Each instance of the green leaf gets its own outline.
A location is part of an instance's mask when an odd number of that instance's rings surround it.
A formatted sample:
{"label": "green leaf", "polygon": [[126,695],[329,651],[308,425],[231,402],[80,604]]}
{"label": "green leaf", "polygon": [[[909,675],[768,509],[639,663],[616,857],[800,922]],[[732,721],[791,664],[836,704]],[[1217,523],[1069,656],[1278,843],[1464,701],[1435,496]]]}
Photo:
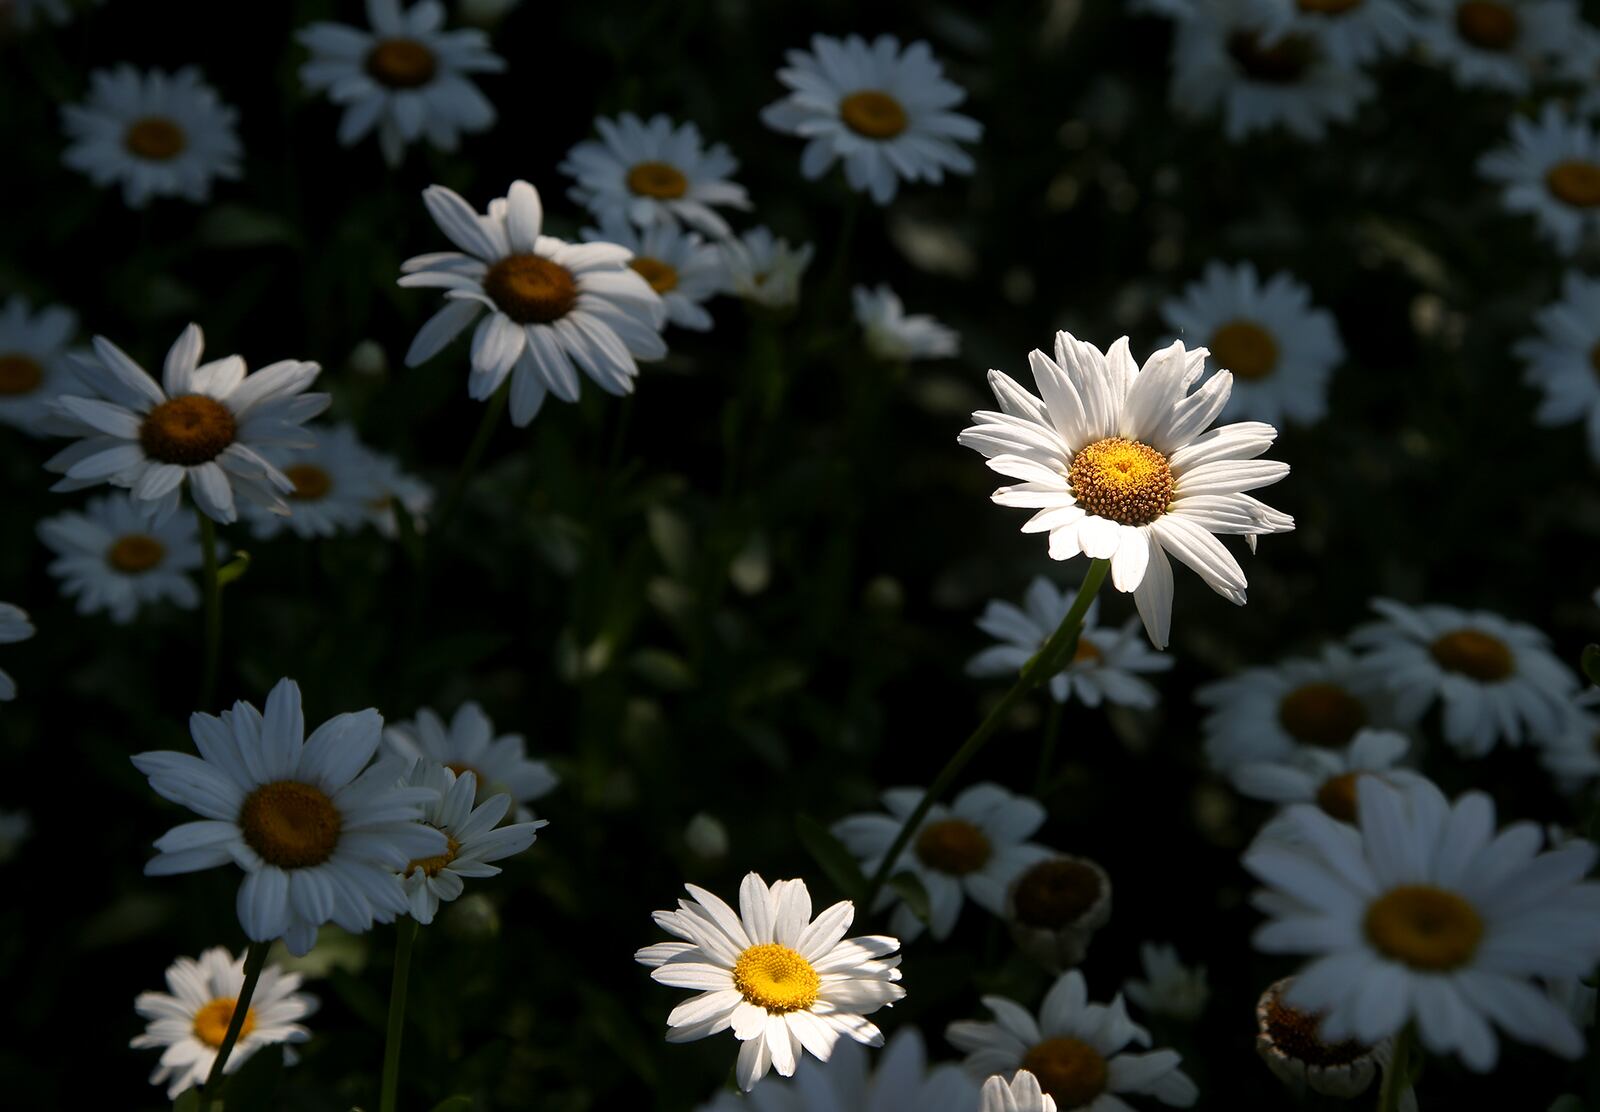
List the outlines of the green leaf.
{"label": "green leaf", "polygon": [[469,1095],[456,1095],[445,1099],[433,1107],[432,1112],[470,1112],[473,1106],[473,1098]]}
{"label": "green leaf", "polygon": [[237,550],[230,561],[218,570],[218,585],[224,587],[242,577],[249,568],[251,561],[251,556],[247,551]]}
{"label": "green leaf", "polygon": [[1600,645],[1590,644],[1585,647],[1581,656],[1581,666],[1584,674],[1592,684],[1600,685]]}
{"label": "green leaf", "polygon": [[930,900],[924,885],[916,875],[909,871],[902,871],[889,878],[888,884],[902,899],[915,916],[925,924],[930,922],[931,915]]}
{"label": "green leaf", "polygon": [[867,881],[854,857],[831,832],[810,816],[802,813],[796,817],[796,830],[801,843],[825,874],[850,899],[860,899],[867,891]]}

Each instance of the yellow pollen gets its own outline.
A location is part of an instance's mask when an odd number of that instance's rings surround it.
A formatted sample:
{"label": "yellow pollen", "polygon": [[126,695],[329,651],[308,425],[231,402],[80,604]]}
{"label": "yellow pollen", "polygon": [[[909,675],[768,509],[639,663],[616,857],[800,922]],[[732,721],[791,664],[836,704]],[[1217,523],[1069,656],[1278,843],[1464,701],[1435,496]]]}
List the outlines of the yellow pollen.
{"label": "yellow pollen", "polygon": [[1406,885],[1391,889],[1368,906],[1364,921],[1365,934],[1375,948],[1385,955],[1417,969],[1442,971],[1456,968],[1470,961],[1477,949],[1484,931],[1483,921],[1471,904],[1456,893],[1427,885]]}
{"label": "yellow pollen", "polygon": [[289,496],[292,500],[303,501],[314,501],[322,499],[332,490],[334,483],[331,475],[324,469],[312,464],[294,464],[284,468],[284,473],[294,485],[294,490]]}
{"label": "yellow pollen", "polygon": [[1357,815],[1357,784],[1363,773],[1349,772],[1329,778],[1319,788],[1316,795],[1316,803],[1325,813],[1343,822],[1355,824]]}
{"label": "yellow pollen", "polygon": [[244,840],[268,863],[284,868],[300,868],[318,866],[330,857],[338,843],[342,824],[341,815],[330,799],[316,787],[296,781],[275,781],[255,789],[243,802],[238,821]]}
{"label": "yellow pollen", "polygon": [[237,422],[232,412],[220,402],[202,395],[184,395],[157,405],[144,417],[139,434],[139,441],[146,455],[159,462],[184,466],[196,466],[214,459],[233,443],[237,432]]}
{"label": "yellow pollen", "polygon": [[1473,629],[1462,629],[1440,636],[1430,646],[1429,651],[1435,661],[1444,669],[1463,674],[1482,682],[1494,682],[1504,680],[1515,671],[1515,658],[1507,645],[1497,638]]}
{"label": "yellow pollen", "polygon": [[1304,1012],[1290,1007],[1282,1002],[1280,993],[1273,991],[1266,1003],[1262,1026],[1274,1047],[1288,1057],[1314,1066],[1331,1067],[1346,1065],[1365,1055],[1369,1050],[1356,1040],[1328,1044],[1320,1036],[1320,1015]]}
{"label": "yellow pollen", "polygon": [[381,41],[370,51],[365,60],[366,71],[375,81],[392,88],[407,89],[420,87],[432,81],[437,71],[437,60],[432,50],[420,42],[405,38],[389,38]]}
{"label": "yellow pollen", "polygon": [[[232,1019],[237,1002],[235,998],[218,998],[210,1001],[196,1011],[193,1022],[193,1034],[201,1042],[214,1049],[220,1048],[225,1038],[227,1029]],[[240,1042],[255,1028],[254,1008],[247,1008],[237,1037]]]}
{"label": "yellow pollen", "polygon": [[1516,40],[1519,30],[1517,14],[1507,5],[1493,0],[1467,0],[1456,8],[1456,24],[1458,32],[1469,43],[1481,49],[1493,51],[1506,51]]}
{"label": "yellow pollen", "polygon": [[1017,921],[1026,926],[1054,930],[1077,921],[1096,904],[1102,894],[1102,884],[1099,874],[1087,864],[1068,858],[1056,858],[1037,863],[1023,873],[1013,889],[1012,897]]}
{"label": "yellow pollen", "polygon": [[148,116],[134,121],[124,134],[124,147],[131,153],[140,158],[152,161],[167,161],[173,159],[185,149],[187,142],[185,132],[174,122],[164,117]]}
{"label": "yellow pollen", "polygon": [[629,264],[631,268],[643,277],[658,294],[664,294],[677,288],[679,281],[677,269],[670,264],[650,256],[635,256]]}
{"label": "yellow pollen", "polygon": [[1365,0],[1297,0],[1297,7],[1301,12],[1309,14],[1338,15],[1343,14],[1361,6]]}
{"label": "yellow pollen", "polygon": [[447,833],[447,848],[443,854],[412,860],[404,871],[408,876],[420,870],[428,877],[434,877],[454,860],[460,850],[460,843]]}
{"label": "yellow pollen", "polygon": [[1241,30],[1230,34],[1227,43],[1228,53],[1248,79],[1265,84],[1284,85],[1292,84],[1299,80],[1313,59],[1313,47],[1309,40],[1297,35],[1286,35],[1270,45],[1264,44],[1256,31]]}
{"label": "yellow pollen", "polygon": [[736,958],[732,976],[734,986],[747,1001],[772,1013],[780,1014],[809,1008],[817,1001],[821,984],[820,977],[807,959],[789,947],[774,942],[751,946]]}
{"label": "yellow pollen", "polygon": [[991,847],[988,839],[980,829],[970,822],[960,819],[949,819],[931,823],[924,827],[916,838],[915,851],[922,862],[932,869],[949,874],[964,875],[982,868],[990,858]]}
{"label": "yellow pollen", "polygon": [[142,534],[130,534],[118,538],[106,553],[107,563],[117,571],[128,574],[140,574],[155,567],[164,559],[166,547],[156,538]]}
{"label": "yellow pollen", "polygon": [[1594,208],[1600,205],[1600,164],[1582,160],[1568,160],[1557,164],[1548,171],[1545,178],[1547,187],[1557,199],[1570,206],[1580,208]]}
{"label": "yellow pollen", "polygon": [[533,254],[511,255],[490,266],[483,282],[485,291],[502,311],[514,321],[524,324],[552,322],[566,315],[576,302],[578,294],[576,283],[570,271],[549,259]]}
{"label": "yellow pollen", "polygon": [[1249,381],[1259,380],[1270,376],[1278,365],[1279,347],[1271,333],[1254,322],[1238,319],[1226,323],[1216,329],[1207,345],[1219,366],[1232,372],[1235,377]]}
{"label": "yellow pollen", "polygon": [[908,125],[908,116],[900,102],[888,93],[877,90],[860,90],[843,98],[838,106],[841,119],[854,132],[868,138],[882,140],[890,139],[904,132]]}
{"label": "yellow pollen", "polygon": [[1076,502],[1089,513],[1127,525],[1145,525],[1162,516],[1171,504],[1175,484],[1166,456],[1145,444],[1120,437],[1111,437],[1086,446],[1077,452],[1069,467],[1068,482]]}
{"label": "yellow pollen", "polygon": [[1092,1103],[1105,1089],[1109,1074],[1106,1059],[1088,1043],[1072,1037],[1049,1038],[1030,1049],[1024,1057],[1021,1066],[1035,1075],[1043,1091],[1053,1097],[1060,1109],[1076,1109]]}
{"label": "yellow pollen", "polygon": [[1298,687],[1283,697],[1279,704],[1278,715],[1279,723],[1297,742],[1325,748],[1337,748],[1348,744],[1357,732],[1367,724],[1368,717],[1365,705],[1345,689],[1333,683],[1313,682]]}
{"label": "yellow pollen", "polygon": [[683,197],[689,188],[687,178],[680,170],[668,163],[657,161],[646,161],[634,165],[626,176],[626,183],[631,192],[636,195],[665,200]]}
{"label": "yellow pollen", "polygon": [[43,382],[44,370],[40,363],[28,356],[20,354],[0,354],[0,397],[22,396],[31,393]]}

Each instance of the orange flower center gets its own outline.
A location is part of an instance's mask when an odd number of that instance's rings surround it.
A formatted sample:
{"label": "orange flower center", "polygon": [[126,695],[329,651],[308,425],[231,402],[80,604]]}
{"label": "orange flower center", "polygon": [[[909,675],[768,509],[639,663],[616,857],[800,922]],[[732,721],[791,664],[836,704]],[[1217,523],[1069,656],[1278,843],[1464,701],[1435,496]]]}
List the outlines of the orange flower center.
{"label": "orange flower center", "polygon": [[328,796],[314,786],[296,781],[275,781],[256,788],[243,802],[238,821],[244,840],[268,863],[284,868],[304,868],[319,865],[330,857],[338,843],[342,825],[341,815]]}
{"label": "orange flower center", "polygon": [[130,534],[118,538],[108,551],[106,557],[108,564],[117,571],[128,574],[137,574],[145,572],[157,566],[165,555],[165,546],[158,540],[145,534]]}
{"label": "orange flower center", "polygon": [[1469,962],[1477,950],[1484,931],[1483,921],[1471,904],[1456,893],[1426,885],[1404,885],[1390,890],[1369,905],[1364,921],[1365,932],[1372,945],[1382,953],[1414,968],[1432,971],[1451,970]]}
{"label": "orange flower center", "polygon": [[1315,801],[1324,812],[1343,822],[1355,824],[1357,815],[1357,784],[1363,773],[1349,772],[1329,778],[1318,788]]}
{"label": "orange flower center", "polygon": [[1262,1026],[1272,1045],[1286,1056],[1313,1066],[1332,1067],[1347,1065],[1368,1053],[1368,1048],[1354,1040],[1335,1043],[1324,1042],[1320,1034],[1320,1016],[1295,1009],[1283,1003],[1279,992],[1273,992],[1266,1004]]}
{"label": "orange flower center", "polygon": [[325,497],[332,489],[334,484],[332,477],[324,468],[311,464],[294,464],[285,468],[284,473],[295,486],[290,498],[297,501],[316,501]]}
{"label": "orange flower center", "polygon": [[1368,718],[1364,704],[1345,689],[1333,683],[1313,682],[1292,690],[1280,702],[1278,716],[1280,724],[1297,742],[1325,748],[1337,748],[1348,744],[1357,732],[1367,724]]}
{"label": "orange flower center", "polygon": [[930,868],[949,874],[964,875],[982,868],[991,856],[991,847],[988,839],[976,825],[963,819],[949,819],[928,824],[917,836],[915,846],[918,857]]}
{"label": "orange flower center", "polygon": [[1103,890],[1099,873],[1087,864],[1068,858],[1054,858],[1032,865],[1016,882],[1012,895],[1017,921],[1026,926],[1054,930],[1077,921],[1100,900]]}
{"label": "orange flower center", "polygon": [[670,264],[656,258],[645,256],[635,256],[629,264],[631,268],[643,277],[658,294],[664,294],[677,288],[679,281],[678,270]]}
{"label": "orange flower center", "polygon": [[1592,208],[1600,206],[1600,165],[1582,160],[1568,160],[1553,166],[1546,174],[1546,186],[1554,196],[1567,205],[1580,208]]}
{"label": "orange flower center", "polygon": [[549,323],[566,315],[576,303],[578,290],[571,272],[549,259],[534,254],[518,254],[502,259],[491,266],[484,278],[484,289],[506,316],[519,323]]}
{"label": "orange flower center", "polygon": [[232,412],[222,403],[203,395],[184,395],[157,405],[144,417],[139,434],[139,441],[146,455],[159,462],[184,466],[196,466],[214,459],[233,443],[237,433],[237,422]]}
{"label": "orange flower center", "polygon": [[1241,319],[1228,322],[1216,329],[1208,345],[1219,366],[1232,372],[1235,377],[1250,381],[1266,378],[1276,369],[1279,357],[1278,344],[1269,332],[1256,323]]}
{"label": "orange flower center", "polygon": [[1517,38],[1519,29],[1517,15],[1508,5],[1490,0],[1467,0],[1456,8],[1456,26],[1461,37],[1478,48],[1491,51],[1508,50]]}
{"label": "orange flower center", "polygon": [[660,199],[676,199],[685,195],[688,188],[688,180],[682,172],[670,164],[658,161],[647,161],[633,165],[626,177],[626,182],[631,192],[637,195]]}
{"label": "orange flower center", "polygon": [[1072,1037],[1049,1038],[1030,1049],[1024,1057],[1021,1066],[1035,1075],[1042,1089],[1053,1098],[1060,1109],[1075,1109],[1091,1104],[1105,1089],[1110,1074],[1104,1057],[1086,1042]]}
{"label": "orange flower center", "polygon": [[[226,1036],[227,1029],[232,1019],[237,1003],[236,998],[218,998],[210,1001],[196,1011],[193,1022],[193,1034],[202,1043],[214,1049],[220,1048]],[[240,1042],[254,1030],[256,1022],[253,1008],[247,1008],[237,1037]]]}
{"label": "orange flower center", "polygon": [[1507,645],[1497,638],[1474,629],[1461,629],[1446,634],[1436,639],[1430,646],[1430,654],[1442,668],[1463,674],[1482,682],[1494,682],[1506,679],[1515,671],[1515,658]]}
{"label": "orange flower center", "polygon": [[1258,32],[1241,30],[1230,34],[1227,44],[1228,53],[1248,79],[1266,84],[1285,85],[1297,82],[1310,65],[1313,58],[1313,48],[1309,40],[1295,35],[1286,35],[1270,45],[1263,43]]}
{"label": "orange flower center", "polygon": [[460,843],[447,833],[447,847],[445,853],[411,861],[404,872],[409,876],[419,870],[429,877],[434,877],[454,860],[460,850]]}
{"label": "orange flower center", "polygon": [[900,102],[888,93],[878,90],[860,90],[843,98],[839,105],[839,116],[849,128],[858,134],[871,139],[884,140],[892,138],[904,132],[908,125],[908,115]]}
{"label": "orange flower center", "polygon": [[398,37],[381,40],[368,54],[365,61],[366,72],[376,81],[391,88],[410,89],[426,85],[436,76],[437,60],[433,51],[418,41]]}
{"label": "orange flower center", "polygon": [[124,134],[124,146],[131,153],[140,158],[152,161],[168,161],[181,153],[187,145],[186,135],[178,125],[169,119],[155,116],[147,116],[134,121]]}
{"label": "orange flower center", "polygon": [[31,357],[20,354],[0,354],[0,397],[18,396],[33,393],[44,379],[44,370],[41,364]]}

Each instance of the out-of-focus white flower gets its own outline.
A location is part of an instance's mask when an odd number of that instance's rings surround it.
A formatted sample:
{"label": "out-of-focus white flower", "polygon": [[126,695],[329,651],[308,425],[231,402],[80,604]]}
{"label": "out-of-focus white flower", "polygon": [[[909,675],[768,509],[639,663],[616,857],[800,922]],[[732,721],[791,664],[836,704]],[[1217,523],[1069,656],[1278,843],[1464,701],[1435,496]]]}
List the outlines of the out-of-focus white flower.
{"label": "out-of-focus white flower", "polygon": [[959,349],[960,338],[956,332],[926,314],[906,315],[901,300],[885,283],[873,289],[858,285],[852,289],[852,298],[857,322],[863,329],[869,350],[879,358],[890,361],[905,361],[953,356]]}
{"label": "out-of-focus white flower", "polygon": [[1205,967],[1183,965],[1173,945],[1145,943],[1139,947],[1144,978],[1129,980],[1124,987],[1124,994],[1136,1005],[1148,1012],[1187,1021],[1195,1020],[1204,1010],[1209,994]]}
{"label": "out-of-focus white flower", "polygon": [[67,347],[77,327],[74,314],[60,306],[43,306],[35,313],[26,299],[14,294],[0,308],[0,422],[39,437],[55,432],[60,419],[54,416],[52,401],[60,396],[81,390]]}
{"label": "out-of-focus white flower", "polygon": [[1541,425],[1554,426],[1582,422],[1589,452],[1594,461],[1600,464],[1600,279],[1592,279],[1575,270],[1563,275],[1561,300],[1540,309],[1534,317],[1540,333],[1518,340],[1513,349],[1526,365],[1525,380],[1543,395],[1534,419]]}
{"label": "out-of-focus white flower", "polygon": [[1573,55],[1583,44],[1577,5],[1567,0],[1416,0],[1418,15],[1415,23],[1417,38],[1425,54],[1451,70],[1458,84],[1521,94],[1527,92],[1536,78],[1570,66]]}
{"label": "out-of-focus white flower", "polygon": [[745,300],[768,309],[781,310],[798,304],[801,278],[812,260],[814,248],[809,242],[793,248],[786,239],[778,238],[765,226],[759,226],[719,245],[723,252],[729,291]]}
{"label": "out-of-focus white flower", "polygon": [[1502,203],[1508,211],[1533,215],[1542,234],[1564,255],[1574,255],[1581,247],[1600,238],[1600,134],[1590,123],[1570,117],[1559,104],[1546,104],[1537,120],[1516,116],[1510,121],[1511,142],[1482,156],[1478,168],[1486,178],[1503,186]]}
{"label": "out-of-focus white flower", "polygon": [[77,611],[83,615],[104,611],[119,625],[131,622],[142,605],[167,600],[182,608],[191,610],[200,604],[200,593],[192,577],[203,561],[196,520],[190,515],[176,515],[154,526],[124,493],[89,500],[82,512],[69,511],[44,520],[37,526],[40,539],[56,556],[47,570],[60,581],[63,594],[77,599]]}

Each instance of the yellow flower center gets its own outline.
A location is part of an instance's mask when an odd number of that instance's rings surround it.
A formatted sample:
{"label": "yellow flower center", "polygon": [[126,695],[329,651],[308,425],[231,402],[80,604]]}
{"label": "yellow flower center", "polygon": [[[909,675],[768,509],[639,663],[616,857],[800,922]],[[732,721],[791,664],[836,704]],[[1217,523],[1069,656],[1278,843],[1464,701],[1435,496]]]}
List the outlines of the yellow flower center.
{"label": "yellow flower center", "polygon": [[1325,1042],[1320,1035],[1320,1015],[1297,1010],[1283,1003],[1279,992],[1273,991],[1266,1004],[1263,1026],[1274,1047],[1288,1057],[1314,1066],[1331,1067],[1346,1065],[1368,1053],[1368,1048],[1354,1040],[1331,1043]]}
{"label": "yellow flower center", "polygon": [[502,259],[490,267],[483,281],[484,289],[503,313],[518,323],[549,323],[566,315],[575,304],[578,294],[576,283],[570,271],[549,259],[534,254],[518,254]]}
{"label": "yellow flower center", "polygon": [[1369,905],[1364,921],[1365,932],[1372,945],[1383,954],[1415,968],[1433,971],[1452,970],[1470,961],[1477,949],[1484,931],[1483,921],[1471,904],[1456,893],[1427,885],[1404,885],[1390,890]]}
{"label": "yellow flower center", "polygon": [[1219,366],[1232,372],[1235,377],[1251,381],[1267,378],[1276,368],[1279,356],[1278,345],[1271,333],[1256,323],[1240,319],[1227,322],[1215,330],[1208,345]]}
{"label": "yellow flower center", "polygon": [[1552,167],[1546,174],[1546,186],[1554,196],[1567,205],[1580,208],[1592,208],[1600,206],[1600,165],[1582,160],[1566,160]]}
{"label": "yellow flower center", "polygon": [[839,105],[840,118],[854,132],[868,138],[882,140],[890,139],[904,132],[908,125],[908,115],[899,101],[888,93],[878,90],[860,90],[843,98]]}
{"label": "yellow flower center", "polygon": [[1436,639],[1428,649],[1436,662],[1444,669],[1460,673],[1482,682],[1494,682],[1506,679],[1515,671],[1515,659],[1509,647],[1499,639],[1477,630],[1461,629],[1446,634]]}
{"label": "yellow flower center", "polygon": [[1337,748],[1348,744],[1357,732],[1367,724],[1368,718],[1365,705],[1345,689],[1333,683],[1313,682],[1301,686],[1291,691],[1280,700],[1278,713],[1279,723],[1295,740],[1305,744],[1326,748]]}
{"label": "yellow flower center", "polygon": [[1227,50],[1246,78],[1258,82],[1277,85],[1293,84],[1301,78],[1313,59],[1313,47],[1309,40],[1297,35],[1286,35],[1269,45],[1263,42],[1258,32],[1240,29],[1228,37]]}
{"label": "yellow flower center", "polygon": [[391,88],[408,89],[420,87],[432,81],[437,71],[437,60],[433,51],[419,41],[398,37],[381,40],[368,54],[365,61],[366,72],[376,81]]}
{"label": "yellow flower center", "polygon": [[[218,998],[210,1001],[196,1011],[193,1022],[193,1034],[202,1043],[214,1049],[220,1048],[225,1038],[228,1026],[231,1022],[237,1002],[235,998]],[[237,1037],[240,1042],[255,1028],[254,1008],[247,1008]]]}
{"label": "yellow flower center", "polygon": [[237,433],[237,422],[232,412],[222,403],[203,395],[184,395],[157,405],[144,417],[139,434],[139,441],[146,455],[159,462],[184,466],[196,466],[214,459],[233,443]]}
{"label": "yellow flower center", "polygon": [[766,943],[752,946],[742,952],[736,960],[732,976],[734,986],[747,1001],[772,1013],[785,1013],[810,1008],[817,1000],[821,985],[820,977],[811,964],[798,952],[782,944]]}
{"label": "yellow flower center", "polygon": [[1069,467],[1068,482],[1075,501],[1089,513],[1127,525],[1148,524],[1163,515],[1171,504],[1174,488],[1174,480],[1166,456],[1145,444],[1120,437],[1110,437],[1086,446],[1076,453]]}
{"label": "yellow flower center", "polygon": [[1481,49],[1493,51],[1506,51],[1517,39],[1519,28],[1518,16],[1508,5],[1494,0],[1467,0],[1456,8],[1456,26],[1461,37],[1471,44]]}
{"label": "yellow flower center", "polygon": [[447,848],[443,854],[412,860],[404,871],[407,876],[421,870],[428,877],[434,877],[454,860],[460,850],[460,843],[452,836],[447,833]]}
{"label": "yellow flower center", "polygon": [[1030,1049],[1024,1057],[1020,1067],[1034,1074],[1044,1092],[1050,1095],[1062,1110],[1075,1109],[1089,1104],[1105,1090],[1109,1073],[1106,1059],[1088,1043],[1073,1037],[1057,1037],[1048,1039]]}
{"label": "yellow flower center", "polygon": [[330,492],[334,485],[332,477],[324,468],[311,464],[295,464],[284,468],[284,473],[294,485],[294,489],[289,498],[299,501],[314,501],[322,499]]}
{"label": "yellow flower center", "polygon": [[677,288],[679,282],[678,271],[674,266],[661,260],[647,256],[635,256],[629,264],[631,268],[643,277],[658,294],[664,294]]}
{"label": "yellow flower center", "polygon": [[1359,7],[1363,4],[1364,0],[1297,0],[1297,7],[1301,12],[1309,14],[1338,15],[1343,14]]}
{"label": "yellow flower center", "polygon": [[330,857],[338,843],[342,825],[342,816],[327,795],[314,786],[296,781],[275,781],[256,788],[243,802],[238,821],[244,840],[268,863],[284,868],[301,868],[319,865]]}
{"label": "yellow flower center", "polygon": [[152,161],[168,161],[181,153],[187,145],[187,139],[183,130],[172,120],[156,116],[147,116],[134,121],[124,134],[124,147],[131,153],[140,158]]}
{"label": "yellow flower center", "polygon": [[1037,863],[1024,872],[1015,884],[1012,896],[1017,921],[1026,926],[1054,930],[1077,921],[1097,903],[1103,893],[1100,875],[1087,864],[1068,858],[1056,858]]}
{"label": "yellow flower center", "polygon": [[128,574],[137,574],[145,572],[157,566],[163,559],[166,551],[165,546],[156,538],[142,534],[130,534],[118,538],[106,553],[107,563],[117,571]]}
{"label": "yellow flower center", "polygon": [[658,199],[676,199],[685,195],[688,188],[688,179],[680,170],[670,164],[658,161],[648,161],[635,164],[626,175],[626,183],[633,194]]}
{"label": "yellow flower center", "polygon": [[988,837],[973,823],[960,819],[949,819],[928,824],[918,834],[914,848],[920,860],[930,868],[949,874],[964,875],[982,868],[992,855]]}
{"label": "yellow flower center", "polygon": [[1357,784],[1363,773],[1349,772],[1329,778],[1319,788],[1316,795],[1316,803],[1324,812],[1341,821],[1354,824],[1357,816]]}
{"label": "yellow flower center", "polygon": [[41,364],[31,357],[20,354],[0,354],[0,397],[18,396],[32,393],[41,383],[44,377],[44,370]]}

